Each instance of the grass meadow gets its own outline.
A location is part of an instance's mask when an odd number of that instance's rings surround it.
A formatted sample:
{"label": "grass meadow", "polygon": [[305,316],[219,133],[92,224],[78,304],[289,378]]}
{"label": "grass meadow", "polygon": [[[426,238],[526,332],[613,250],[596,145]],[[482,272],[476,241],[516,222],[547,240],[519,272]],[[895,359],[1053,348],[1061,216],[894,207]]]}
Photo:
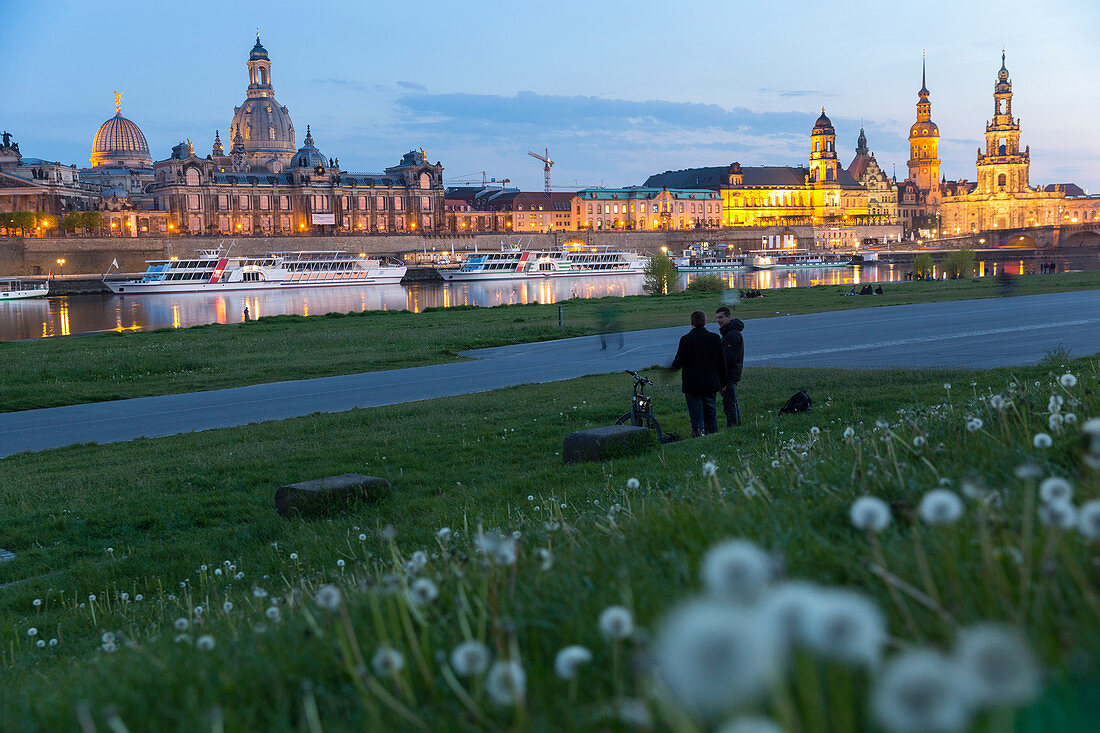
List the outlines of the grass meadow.
{"label": "grass meadow", "polygon": [[[564,328],[558,329],[558,305],[524,305],[477,308],[430,309],[424,312],[382,311],[305,317],[279,316],[243,323],[146,332],[113,333],[0,343],[0,358],[5,366],[0,381],[0,412],[417,366],[459,360],[463,350],[598,333],[604,310],[617,309],[622,330],[684,325],[691,310],[702,309],[710,313],[724,301],[719,293],[678,293],[671,295],[564,301]],[[999,296],[1000,292],[992,278],[886,284],[883,296],[842,297],[848,286],[822,286],[768,290],[764,298],[742,301],[736,315],[745,319],[853,308]],[[1016,296],[1100,287],[1100,272],[1024,276],[1016,279]]]}
{"label": "grass meadow", "polygon": [[[1100,582],[1100,360],[1055,355],[1038,366],[986,371],[749,369],[741,389],[743,427],[610,462],[563,465],[559,454],[565,433],[610,422],[629,403],[629,377],[613,375],[113,445],[86,445],[0,459],[0,544],[18,555],[0,566],[0,730],[537,730],[814,731],[1090,731],[1099,714]],[[385,476],[395,485],[392,498],[319,519],[279,518],[271,498],[277,485],[346,472]],[[666,430],[689,434],[677,378],[661,376],[654,392],[657,415]],[[338,318],[320,324],[322,334],[381,319],[450,319],[459,313]],[[800,387],[815,399],[810,413],[779,417],[777,407]],[[542,312],[532,307],[486,311],[510,339],[506,316]],[[212,337],[274,327],[262,322],[246,329],[199,329]],[[124,337],[159,344],[165,333]]]}

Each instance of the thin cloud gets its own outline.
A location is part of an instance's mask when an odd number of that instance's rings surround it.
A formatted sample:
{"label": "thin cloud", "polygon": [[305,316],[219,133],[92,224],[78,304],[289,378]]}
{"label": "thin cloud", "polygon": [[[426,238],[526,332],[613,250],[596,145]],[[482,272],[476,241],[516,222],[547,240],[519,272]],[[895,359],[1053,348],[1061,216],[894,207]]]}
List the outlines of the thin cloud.
{"label": "thin cloud", "polygon": [[400,80],[395,83],[405,89],[422,92],[427,92],[427,88],[423,85],[417,82],[411,81],[400,81]]}

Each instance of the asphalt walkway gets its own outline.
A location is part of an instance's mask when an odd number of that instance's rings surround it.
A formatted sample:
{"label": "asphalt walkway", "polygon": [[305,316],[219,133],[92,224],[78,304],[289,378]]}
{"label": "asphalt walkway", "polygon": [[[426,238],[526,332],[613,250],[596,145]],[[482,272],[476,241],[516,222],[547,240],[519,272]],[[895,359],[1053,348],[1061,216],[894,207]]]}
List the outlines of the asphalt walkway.
{"label": "asphalt walkway", "polygon": [[[471,361],[402,369],[0,414],[0,457],[87,442],[108,443],[296,417],[318,412],[333,412],[471,393],[528,383],[560,381],[588,375],[669,363],[686,326],[626,332],[621,349],[613,342],[602,352],[598,335],[470,351]],[[1075,357],[1100,351],[1100,290],[1096,291],[882,307],[751,320],[745,325],[746,365],[867,368],[904,366],[984,368],[1037,363],[1050,349],[1065,345]]]}

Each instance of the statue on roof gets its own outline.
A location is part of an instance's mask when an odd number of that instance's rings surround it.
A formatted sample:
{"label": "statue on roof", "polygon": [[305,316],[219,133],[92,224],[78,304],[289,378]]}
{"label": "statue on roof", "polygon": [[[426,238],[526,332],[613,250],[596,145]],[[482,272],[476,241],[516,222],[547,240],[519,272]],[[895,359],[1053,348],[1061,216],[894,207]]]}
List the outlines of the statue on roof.
{"label": "statue on roof", "polygon": [[116,114],[121,114],[121,103],[123,96],[121,92],[114,90],[115,101],[116,107]]}

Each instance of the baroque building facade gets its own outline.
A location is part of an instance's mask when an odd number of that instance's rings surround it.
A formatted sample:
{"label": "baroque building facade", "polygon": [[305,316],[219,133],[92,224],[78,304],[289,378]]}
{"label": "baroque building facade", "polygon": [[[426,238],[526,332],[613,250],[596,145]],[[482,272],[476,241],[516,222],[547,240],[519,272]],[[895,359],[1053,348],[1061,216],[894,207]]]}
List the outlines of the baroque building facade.
{"label": "baroque building facade", "polygon": [[835,146],[836,131],[823,109],[810,134],[810,156],[806,167],[780,166],[742,166],[737,162],[730,165],[670,171],[650,176],[643,185],[648,188],[691,189],[705,188],[718,192],[722,201],[722,210],[717,226],[764,226],[826,223],[830,222],[867,223],[870,217],[868,190],[850,175],[839,163]]}
{"label": "baroque building facade", "polygon": [[158,209],[168,212],[169,228],[182,234],[228,235],[241,234],[272,235],[434,231],[444,229],[442,164],[429,162],[423,150],[410,151],[396,164],[379,173],[357,173],[340,170],[339,159],[326,157],[316,145],[309,126],[301,147],[296,147],[294,127],[287,108],[275,101],[270,56],[257,37],[247,62],[249,81],[245,101],[235,109],[229,132],[232,147],[226,155],[218,130],[210,154],[200,158],[189,140],[174,147],[170,158],[154,163],[154,180],[150,190]]}
{"label": "baroque building facade", "polygon": [[871,223],[891,224],[896,221],[898,214],[898,191],[896,186],[880,167],[873,153],[869,151],[865,132],[862,126],[857,141],[856,154],[847,169],[850,176],[867,190],[867,216]]}
{"label": "baroque building facade", "polygon": [[1100,201],[1097,197],[1067,197],[1064,188],[1051,190],[1031,186],[1029,180],[1030,146],[1020,147],[1020,125],[1012,110],[1012,83],[1002,53],[1002,64],[994,84],[992,120],[985,125],[985,150],[978,149],[976,186],[970,191],[945,197],[941,205],[942,230],[947,235],[972,233],[985,230],[1052,225],[1092,219]]}

